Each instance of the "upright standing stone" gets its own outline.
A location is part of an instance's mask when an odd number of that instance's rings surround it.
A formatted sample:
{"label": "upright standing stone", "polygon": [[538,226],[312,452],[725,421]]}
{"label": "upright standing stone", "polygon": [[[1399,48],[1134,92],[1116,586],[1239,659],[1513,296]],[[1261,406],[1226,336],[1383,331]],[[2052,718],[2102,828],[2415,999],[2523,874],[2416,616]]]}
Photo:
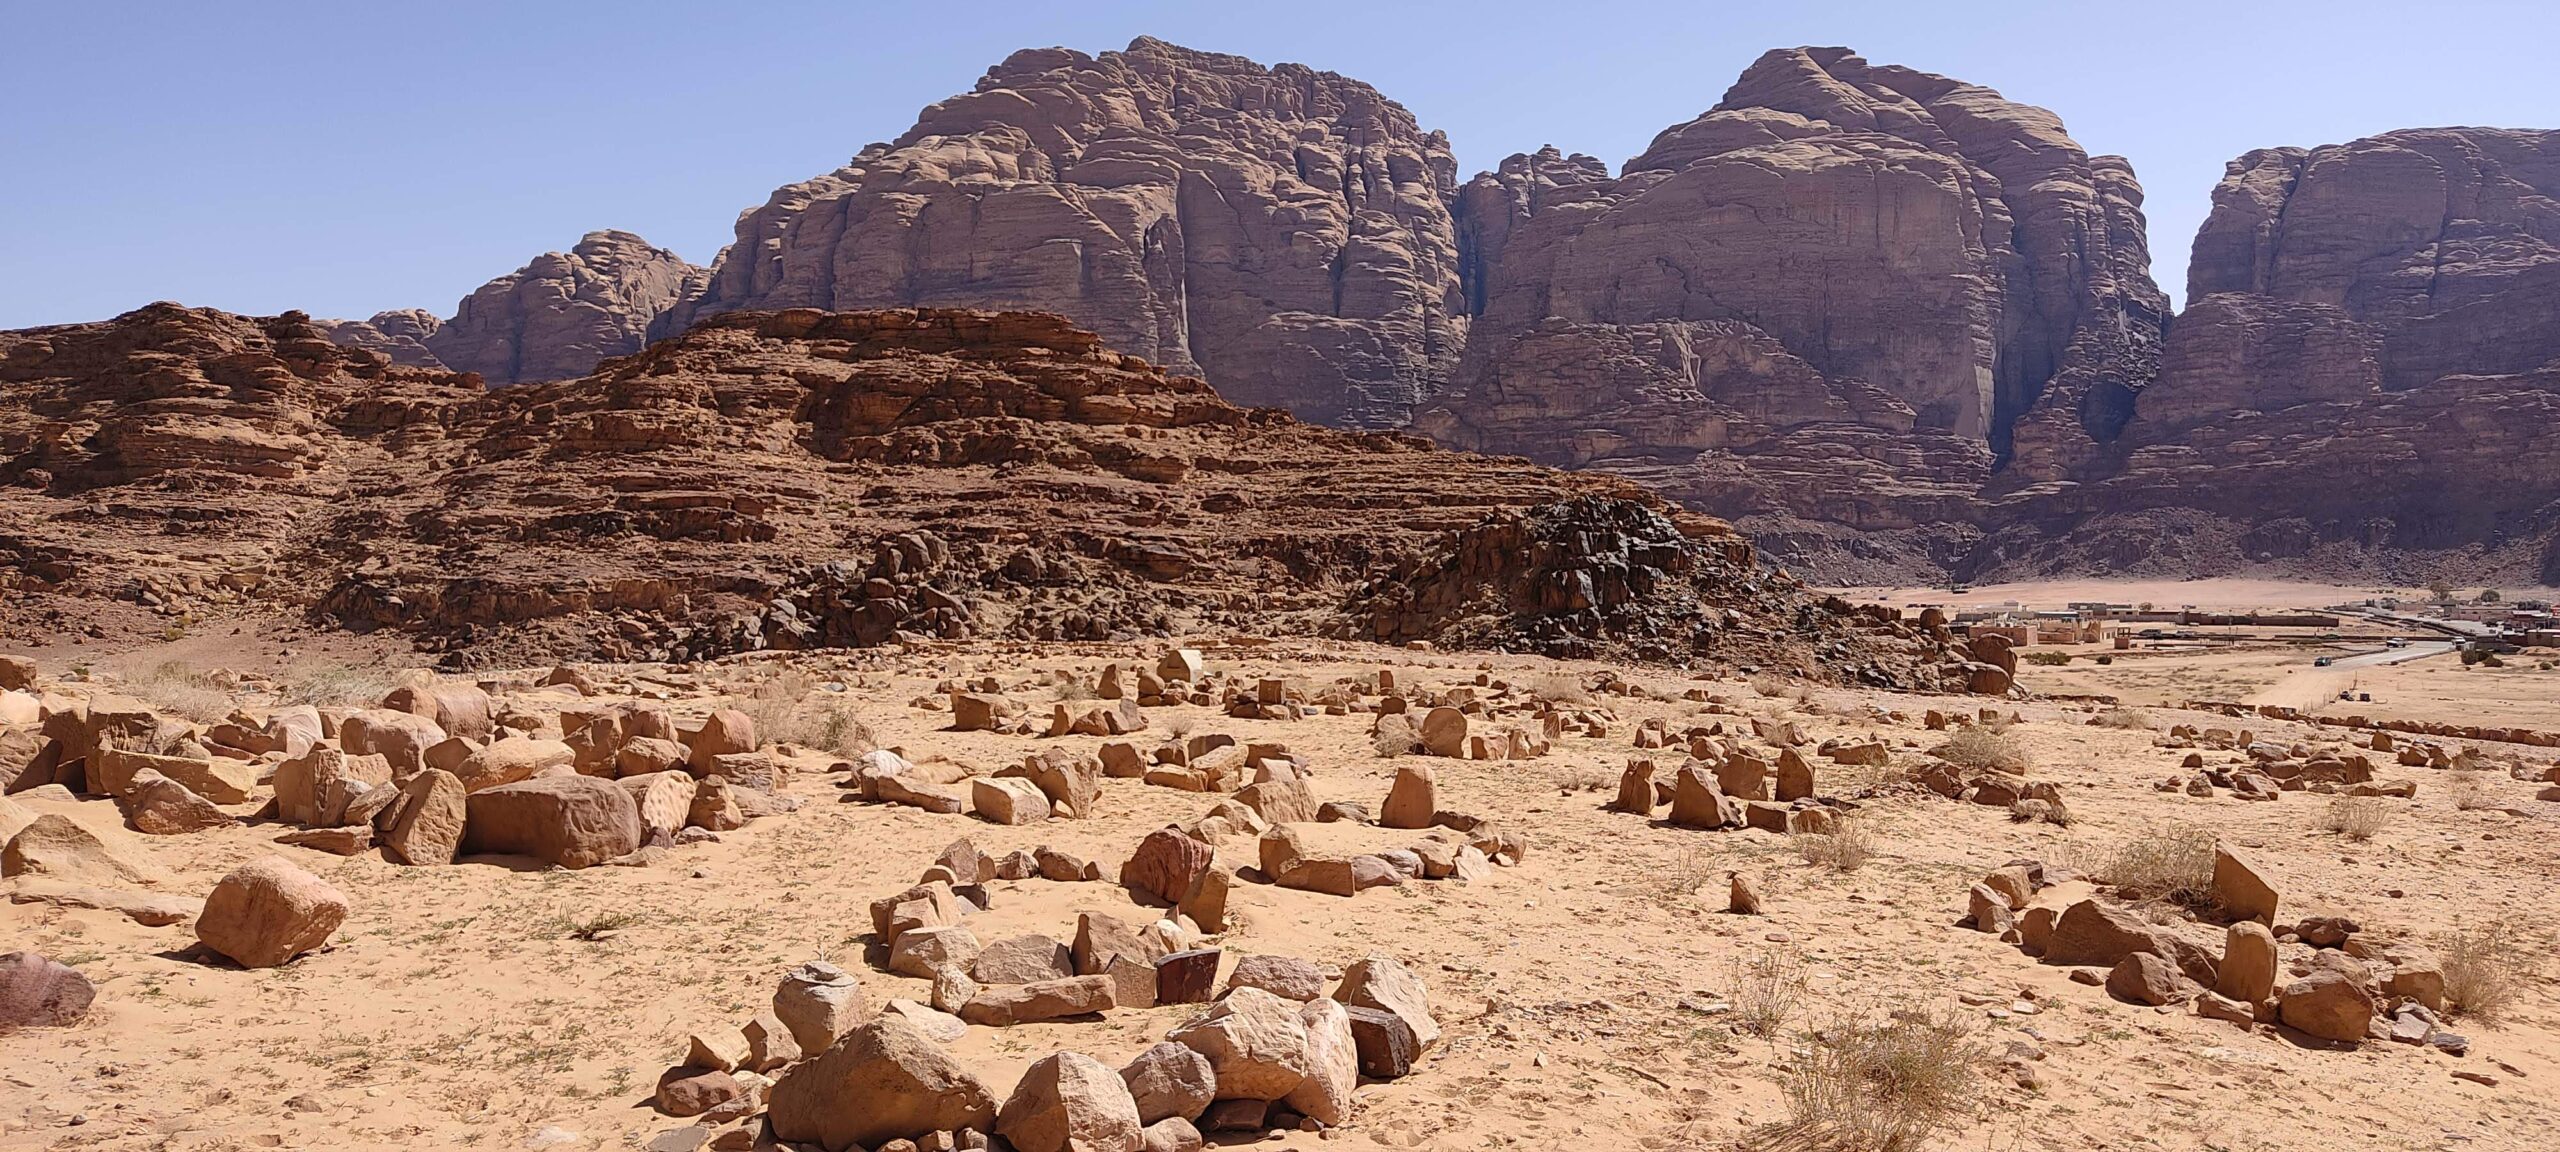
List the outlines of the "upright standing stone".
{"label": "upright standing stone", "polygon": [[1380,826],[1392,829],[1421,829],[1431,827],[1434,815],[1438,810],[1435,772],[1426,764],[1399,764],[1393,782],[1382,806],[1379,819]]}

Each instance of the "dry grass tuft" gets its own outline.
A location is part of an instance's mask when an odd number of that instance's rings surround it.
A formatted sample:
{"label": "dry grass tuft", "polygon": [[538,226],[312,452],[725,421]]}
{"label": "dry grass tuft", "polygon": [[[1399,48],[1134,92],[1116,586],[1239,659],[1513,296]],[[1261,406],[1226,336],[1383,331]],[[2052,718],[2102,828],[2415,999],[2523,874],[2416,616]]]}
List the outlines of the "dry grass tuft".
{"label": "dry grass tuft", "polygon": [[334,663],[322,663],[297,668],[281,681],[278,691],[279,702],[290,705],[339,706],[373,705],[399,685],[401,677],[389,669]]}
{"label": "dry grass tuft", "polygon": [[199,723],[213,723],[227,718],[233,710],[228,681],[223,676],[202,671],[183,661],[165,661],[124,679],[123,686],[126,691],[159,711],[171,713]]}
{"label": "dry grass tuft", "polygon": [[1803,961],[1794,953],[1777,949],[1769,949],[1729,960],[1726,971],[1727,994],[1733,1025],[1738,1031],[1764,1037],[1776,1037],[1797,1010],[1810,982]]}
{"label": "dry grass tuft", "polygon": [[2128,900],[2157,900],[2188,907],[2203,907],[2210,904],[2216,836],[2209,830],[2185,824],[2167,824],[2140,833],[2103,858],[2092,872],[2101,881],[2114,886]]}
{"label": "dry grass tuft", "polygon": [[2475,931],[2458,926],[2441,940],[2439,963],[2452,1013],[2481,1021],[2496,1021],[2526,985],[2535,951],[2506,923],[2495,923]]}
{"label": "dry grass tuft", "polygon": [[1800,856],[1808,863],[1840,872],[1855,871],[1870,861],[1876,853],[1876,842],[1872,833],[1863,822],[1843,817],[1835,823],[1835,832],[1820,834],[1802,834],[1790,837]]}
{"label": "dry grass tuft", "polygon": [[1788,1120],[1754,1129],[1744,1146],[1763,1152],[1918,1152],[1933,1135],[1967,1113],[1983,1093],[1976,1083],[1986,1052],[1967,1019],[1951,1011],[1941,1014],[1899,1013],[1885,1022],[1843,1021],[1811,1033],[1805,1054],[1787,1078]]}
{"label": "dry grass tuft", "polygon": [[2489,809],[2499,807],[2480,772],[2456,772],[2448,783],[2447,792],[2457,810],[2466,811]]}
{"label": "dry grass tuft", "polygon": [[1616,777],[1606,769],[1598,766],[1568,766],[1551,770],[1549,775],[1560,793],[1593,792],[1612,789],[1616,783]]}
{"label": "dry grass tuft", "polygon": [[796,673],[788,673],[758,686],[748,698],[731,700],[727,705],[748,714],[760,742],[790,743],[846,757],[860,756],[880,747],[876,734],[862,721],[850,702],[838,698],[836,693],[812,690],[807,678]]}
{"label": "dry grass tuft", "polygon": [[1962,768],[1974,770],[1991,770],[2023,775],[2032,765],[2032,758],[2018,741],[1991,725],[1958,730],[1943,744],[1929,751],[1931,755]]}
{"label": "dry grass tuft", "polygon": [[2388,799],[2381,797],[2342,796],[2333,800],[2323,814],[2320,825],[2321,829],[2339,834],[2350,840],[2360,842],[2369,841],[2389,825],[2395,814],[2395,807]]}
{"label": "dry grass tuft", "polygon": [[1773,673],[1761,673],[1750,678],[1750,685],[1756,694],[1764,697],[1773,698],[1789,695],[1793,689],[1788,680]]}
{"label": "dry grass tuft", "polygon": [[2093,719],[2097,726],[2117,729],[2147,731],[2153,730],[2155,726],[2151,716],[2143,710],[2131,708],[2112,708],[2097,714]]}
{"label": "dry grass tuft", "polygon": [[1528,689],[1533,696],[1553,702],[1581,706],[1592,704],[1594,698],[1579,676],[1563,672],[1551,672],[1537,675],[1528,682]]}

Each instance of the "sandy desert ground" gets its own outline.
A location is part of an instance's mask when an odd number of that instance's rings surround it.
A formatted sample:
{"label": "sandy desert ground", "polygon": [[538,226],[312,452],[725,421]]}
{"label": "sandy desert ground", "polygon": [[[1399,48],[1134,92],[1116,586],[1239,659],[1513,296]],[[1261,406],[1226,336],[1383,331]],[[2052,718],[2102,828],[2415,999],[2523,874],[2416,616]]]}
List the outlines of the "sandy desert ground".
{"label": "sandy desert ground", "polygon": [[[2008,809],[1947,799],[1905,782],[1947,735],[1922,727],[1927,710],[1970,711],[1979,700],[1893,695],[1616,668],[1645,693],[1583,695],[1601,667],[1332,645],[1210,642],[1213,676],[1326,684],[1392,669],[1405,684],[1534,686],[1611,718],[1607,737],[1566,736],[1538,760],[1433,760],[1442,806],[1495,818],[1530,835],[1526,859],[1470,882],[1419,881],[1345,897],[1242,883],[1225,957],[1277,952],[1337,968],[1373,953],[1399,957],[1424,976],[1446,1038],[1403,1080],[1363,1083],[1350,1122],[1325,1132],[1214,1134],[1211,1143],[1416,1149],[1728,1147],[1789,1113],[1787,1091],[1825,1027],[1919,1009],[1957,1019],[1974,1054],[1959,1111],[1933,1147],[2039,1149],[2540,1148],[2559,1146],[2560,1018],[2539,970],[2495,1018],[2454,1017],[2468,1055],[2376,1041],[2353,1048],[2121,1001],[1960,922],[1971,883],[2015,859],[2096,872],[2119,847],[2189,824],[2247,852],[2283,896],[2282,916],[2350,916],[2364,939],[2441,947],[2450,931],[2498,924],[2547,959],[2560,906],[2550,884],[2560,804],[2535,800],[2550,749],[2486,747],[2499,770],[2455,773],[2381,762],[2380,778],[2416,782],[2367,841],[2321,828],[2332,797],[2288,791],[2272,804],[2154,789],[2192,749],[2166,746],[2172,725],[2252,728],[2260,741],[2341,747],[2348,732],[2151,708],[2092,727],[2100,705],[2015,701],[2003,737],[2067,800],[2070,825],[2014,821]],[[328,946],[281,968],[247,971],[195,950],[187,927],[144,928],[108,911],[0,904],[0,949],[32,948],[79,967],[99,988],[85,1023],[0,1037],[0,1148],[198,1149],[374,1147],[623,1148],[709,1137],[650,1110],[651,1087],[698,1027],[744,1023],[794,964],[827,958],[858,974],[870,1003],[930,997],[928,982],[886,973],[865,957],[869,902],[905,889],[945,846],[965,836],[991,854],[1048,844],[1116,869],[1147,831],[1197,818],[1214,798],[1113,778],[1090,818],[1013,827],[848,799],[840,776],[817,771],[789,786],[800,806],[638,866],[564,870],[474,861],[425,869],[276,845],[272,823],[147,839],[124,830],[111,801],[36,799],[167,869],[160,890],[200,896],[233,866],[279,852],[349,895],[353,912]],[[965,646],[592,670],[608,692],[692,716],[779,679],[847,703],[885,746],[989,769],[1056,742],[1088,752],[1105,741],[949,731],[951,713],[910,706],[948,678],[991,675],[1038,708],[1112,661],[1151,667],[1163,645]],[[1641,722],[1742,724],[1792,719],[1805,741],[1881,739],[1890,763],[1852,768],[1818,759],[1821,794],[1846,800],[1874,855],[1849,871],[1812,862],[1804,838],[1756,830],[1698,831],[1608,809]],[[1373,749],[1368,714],[1248,721],[1192,705],[1146,709],[1151,728],[1284,743],[1312,767],[1320,797],[1377,805],[1400,763]],[[951,1050],[1002,1096],[1028,1063],[1064,1047],[1117,1065],[1198,1010],[1170,1005],[1063,1023],[972,1029]],[[1153,917],[1110,882],[1001,881],[969,926],[982,941],[1030,931],[1071,939],[1078,912]],[[1738,1026],[1753,964],[1801,976],[1801,994],[1769,1037]],[[1335,842],[1384,849],[1416,833],[1325,824]],[[1757,881],[1764,914],[1728,912],[1729,875]],[[1252,864],[1250,836],[1219,843],[1222,865]],[[519,693],[524,707],[560,706],[554,689]],[[2509,681],[2455,673],[2446,691]],[[2310,948],[2286,944],[2285,963],[2306,971]],[[2432,669],[2404,673],[2419,703]]]}

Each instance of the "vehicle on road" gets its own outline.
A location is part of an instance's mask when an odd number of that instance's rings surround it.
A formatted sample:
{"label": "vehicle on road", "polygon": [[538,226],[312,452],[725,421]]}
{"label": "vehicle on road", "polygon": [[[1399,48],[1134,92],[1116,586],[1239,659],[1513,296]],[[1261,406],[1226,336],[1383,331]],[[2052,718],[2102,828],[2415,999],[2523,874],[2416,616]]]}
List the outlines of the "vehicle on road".
{"label": "vehicle on road", "polygon": [[2328,667],[2334,664],[2335,658],[2330,656],[2320,656],[2315,661],[2315,667]]}

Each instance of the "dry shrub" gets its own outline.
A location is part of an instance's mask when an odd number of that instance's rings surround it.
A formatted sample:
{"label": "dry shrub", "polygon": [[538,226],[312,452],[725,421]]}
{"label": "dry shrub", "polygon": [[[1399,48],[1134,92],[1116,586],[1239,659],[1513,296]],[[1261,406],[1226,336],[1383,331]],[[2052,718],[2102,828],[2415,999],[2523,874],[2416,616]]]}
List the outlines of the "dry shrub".
{"label": "dry shrub", "polygon": [[1887,1021],[1845,1020],[1809,1034],[1806,1054],[1790,1072],[1786,1086],[1790,1119],[1753,1130],[1744,1145],[1765,1152],[1917,1152],[1938,1132],[1965,1114],[1983,1094],[1976,1081],[1986,1052],[1966,1018],[1952,1011],[1941,1013],[1898,1013]]}
{"label": "dry shrub", "polygon": [[2495,808],[2498,804],[2478,772],[2457,772],[2448,783],[2447,790],[2457,810],[2471,811]]}
{"label": "dry shrub", "polygon": [[1198,718],[1188,715],[1178,715],[1165,720],[1164,730],[1171,741],[1180,742],[1187,740],[1196,727]]}
{"label": "dry shrub", "polygon": [[2394,815],[2395,807],[2388,799],[2381,797],[2342,796],[2333,800],[2323,814],[2319,827],[2358,842],[2368,841],[2388,826]]}
{"label": "dry shrub", "polygon": [[861,756],[880,747],[875,733],[863,722],[849,701],[835,698],[835,693],[810,691],[806,676],[788,672],[759,686],[746,699],[732,699],[728,706],[748,714],[760,742],[791,743],[847,757]]}
{"label": "dry shrub", "polygon": [[1835,823],[1833,833],[1802,834],[1790,837],[1800,856],[1808,863],[1841,872],[1855,871],[1873,859],[1876,849],[1875,837],[1863,822],[1843,817]]}
{"label": "dry shrub", "polygon": [[1617,781],[1607,769],[1595,766],[1569,766],[1551,770],[1550,776],[1560,793],[1593,792],[1611,788]]}
{"label": "dry shrub", "polygon": [[2032,765],[2032,759],[2021,744],[1998,727],[1985,725],[1961,729],[1954,733],[1946,742],[1930,751],[1931,755],[1962,768],[1973,770],[1991,770],[2023,775]]}
{"label": "dry shrub", "polygon": [[1726,979],[1733,1026],[1739,1031],[1763,1037],[1775,1037],[1795,1013],[1810,983],[1803,961],[1792,952],[1769,949],[1728,961]]}
{"label": "dry shrub", "polygon": [[2117,888],[2119,894],[2132,900],[2158,900],[2189,907],[2202,907],[2210,904],[2216,837],[2210,830],[2174,822],[2141,832],[2105,856],[2091,872],[2100,880]]}
{"label": "dry shrub", "polygon": [[2143,710],[2131,708],[2112,708],[2098,714],[2094,719],[2096,726],[2129,730],[2149,731],[2154,729],[2154,723],[2150,715]]}
{"label": "dry shrub", "polygon": [[2009,811],[2012,822],[2041,822],[2067,828],[2075,823],[2067,806],[2057,801],[2029,798],[2013,802]]}
{"label": "dry shrub", "polygon": [[1775,698],[1788,695],[1792,690],[1788,680],[1773,673],[1761,673],[1750,678],[1750,685],[1756,694],[1764,697]]}
{"label": "dry shrub", "polygon": [[322,663],[299,667],[288,674],[279,684],[278,697],[281,703],[293,705],[334,706],[373,705],[399,685],[400,677],[389,669],[336,663]]}
{"label": "dry shrub", "polygon": [[126,678],[122,687],[135,697],[161,711],[175,714],[199,723],[212,723],[226,719],[233,709],[227,682],[221,676],[201,671],[183,661],[163,661],[145,671]]}
{"label": "dry shrub", "polygon": [[1586,706],[1592,703],[1593,697],[1579,676],[1562,672],[1542,673],[1531,679],[1528,685],[1530,693],[1539,698],[1558,703]]}
{"label": "dry shrub", "polygon": [[2506,923],[2495,923],[2476,931],[2459,926],[2440,941],[2439,960],[2447,997],[2455,1014],[2484,1021],[2496,1020],[2524,987],[2535,950]]}
{"label": "dry shrub", "polygon": [[1071,703],[1089,700],[1095,698],[1096,690],[1079,678],[1063,674],[1061,678],[1052,687],[1051,696],[1054,701]]}
{"label": "dry shrub", "polygon": [[1697,847],[1684,847],[1675,861],[1651,880],[1651,894],[1656,901],[1675,912],[1684,910],[1698,890],[1707,885],[1711,878],[1722,874],[1715,856]]}

